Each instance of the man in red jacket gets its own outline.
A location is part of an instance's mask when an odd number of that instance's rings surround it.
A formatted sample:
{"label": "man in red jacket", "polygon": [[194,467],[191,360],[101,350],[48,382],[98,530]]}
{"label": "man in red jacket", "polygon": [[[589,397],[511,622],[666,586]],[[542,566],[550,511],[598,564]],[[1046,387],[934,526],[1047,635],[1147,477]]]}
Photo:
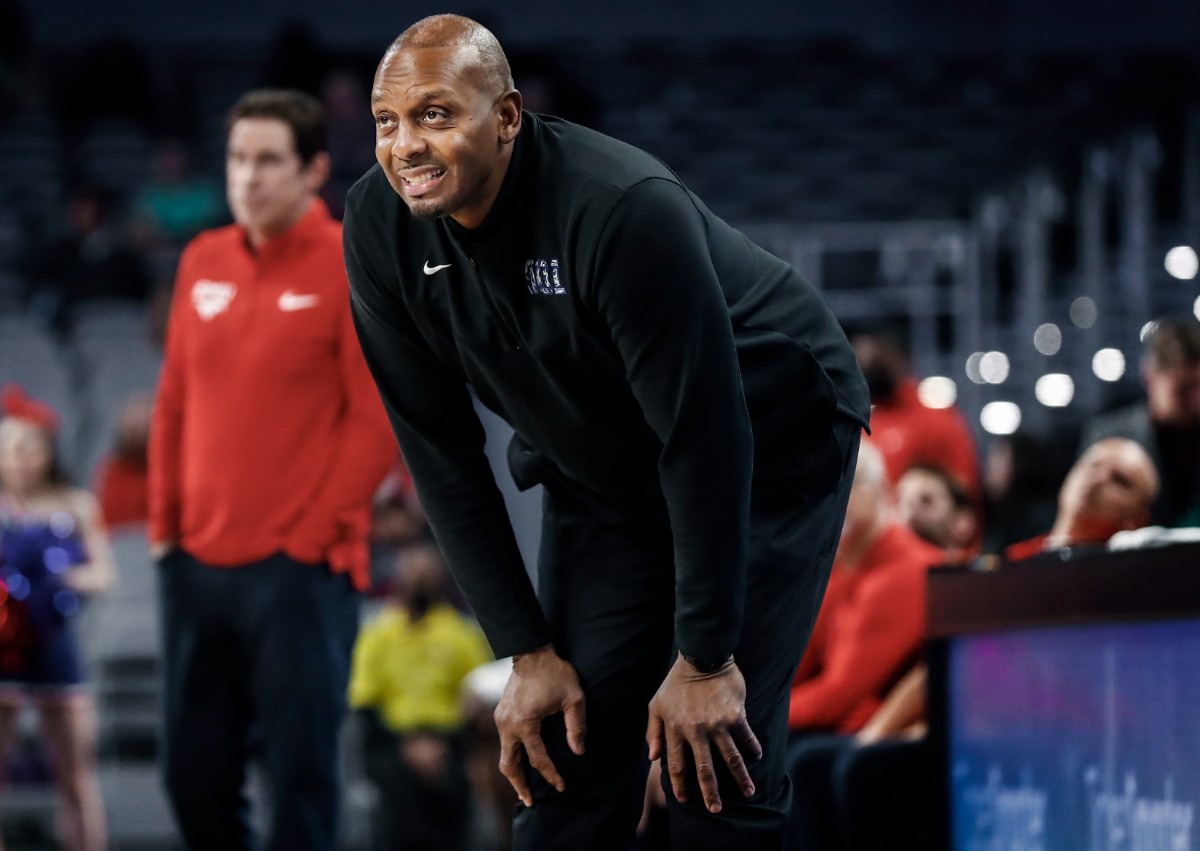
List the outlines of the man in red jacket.
{"label": "man in red jacket", "polygon": [[863,727],[920,653],[925,629],[925,580],[928,569],[945,561],[945,552],[922,539],[897,520],[883,456],[872,441],[862,443],[853,485],[832,574],[816,625],[791,690],[789,720],[792,745],[789,751],[789,773],[795,789],[790,848],[839,849],[832,768],[839,754],[854,741],[850,737]]}
{"label": "man in red jacket", "polygon": [[889,479],[894,486],[903,473],[915,464],[932,465],[945,470],[954,477],[970,498],[977,499],[980,493],[979,463],[974,439],[963,413],[956,407],[930,408],[919,398],[917,378],[912,374],[903,327],[894,322],[855,330],[849,335],[856,356],[866,378],[872,403],[871,430],[874,444],[883,456]]}
{"label": "man in red jacket", "polygon": [[338,813],[337,740],[345,705],[351,648],[357,631],[358,593],[367,582],[367,536],[371,497],[396,457],[394,440],[353,331],[341,247],[341,229],[316,195],[329,174],[324,121],[318,102],[298,92],[266,90],[248,93],[232,108],[228,122],[227,196],[236,224],[200,234],[180,259],[150,445],[150,539],[159,557],[165,668],[164,773],[175,815],[189,849],[256,849],[242,792],[252,726],[264,761],[275,815],[270,849],[334,851]]}
{"label": "man in red jacket", "polygon": [[1002,554],[1006,561],[1019,561],[1052,549],[1090,544],[1102,545],[1118,532],[1141,528],[1150,522],[1152,509],[1159,493],[1160,481],[1154,462],[1143,447],[1131,439],[1111,437],[1092,444],[1072,467],[1059,491],[1058,510],[1050,532],[1007,546]]}
{"label": "man in red jacket", "polygon": [[884,461],[873,441],[862,443],[845,520],[832,573],[815,627],[790,692],[789,727],[793,733],[826,732],[853,733],[865,723],[920,649],[925,629],[925,579],[928,569],[944,561],[945,552],[920,538],[896,519]]}

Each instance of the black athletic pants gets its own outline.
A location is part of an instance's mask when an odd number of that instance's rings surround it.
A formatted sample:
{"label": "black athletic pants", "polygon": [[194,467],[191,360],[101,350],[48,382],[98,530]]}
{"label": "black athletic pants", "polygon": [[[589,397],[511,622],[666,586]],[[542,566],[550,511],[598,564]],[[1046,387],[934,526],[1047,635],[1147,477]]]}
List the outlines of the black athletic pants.
{"label": "black athletic pants", "polygon": [[[668,530],[620,527],[601,521],[580,505],[547,492],[539,570],[539,596],[550,620],[556,651],[576,668],[585,691],[587,724],[586,754],[578,758],[567,749],[562,715],[544,720],[542,737],[567,786],[562,795],[527,769],[535,802],[531,809],[518,805],[514,822],[515,851],[619,851],[630,846],[642,804],[647,766],[644,741],[648,703],[673,662],[674,573],[671,538]],[[744,799],[719,759],[717,763],[723,809],[716,816],[706,811],[692,770],[688,804],[675,802],[666,772],[662,774],[668,802],[668,829],[672,849],[780,849],[784,845],[793,793],[786,775],[787,710],[791,682],[812,628],[827,583],[848,499],[860,434],[859,425],[839,418],[824,447],[814,447],[815,462],[807,479],[797,480],[792,501],[752,506],[745,616],[735,659],[747,682],[747,717],[765,752],[762,760],[749,766],[757,793]]]}
{"label": "black athletic pants", "polygon": [[789,772],[796,786],[791,845],[794,851],[927,851],[936,846],[934,830],[934,761],[928,740],[887,740],[859,747],[851,736],[818,734],[799,739],[791,748]]}
{"label": "black athletic pants", "polygon": [[262,756],[273,815],[269,847],[275,851],[333,851],[337,848],[339,735],[345,712],[350,659],[358,624],[358,597],[346,575],[332,575],[325,567],[299,563],[282,554],[232,569],[210,567],[178,550],[163,558],[159,572],[163,642],[164,712],[162,767],[167,792],[186,847],[192,851],[247,851],[261,847],[252,832],[244,786],[249,758]]}

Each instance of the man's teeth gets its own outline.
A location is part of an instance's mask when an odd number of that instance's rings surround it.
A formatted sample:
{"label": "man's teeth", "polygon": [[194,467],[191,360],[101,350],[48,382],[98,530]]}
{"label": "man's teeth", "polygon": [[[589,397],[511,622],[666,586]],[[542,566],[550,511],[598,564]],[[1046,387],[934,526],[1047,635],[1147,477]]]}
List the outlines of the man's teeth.
{"label": "man's teeth", "polygon": [[441,169],[430,172],[414,177],[406,177],[402,178],[407,185],[418,188],[431,182],[439,178],[445,173]]}

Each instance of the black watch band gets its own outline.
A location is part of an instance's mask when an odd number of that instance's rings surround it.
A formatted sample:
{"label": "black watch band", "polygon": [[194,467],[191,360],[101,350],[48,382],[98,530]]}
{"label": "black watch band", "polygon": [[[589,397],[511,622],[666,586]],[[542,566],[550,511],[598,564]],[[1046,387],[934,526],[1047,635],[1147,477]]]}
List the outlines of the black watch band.
{"label": "black watch band", "polygon": [[684,653],[683,658],[699,672],[705,674],[713,673],[725,665],[732,657],[731,653],[720,655],[697,655],[695,656]]}

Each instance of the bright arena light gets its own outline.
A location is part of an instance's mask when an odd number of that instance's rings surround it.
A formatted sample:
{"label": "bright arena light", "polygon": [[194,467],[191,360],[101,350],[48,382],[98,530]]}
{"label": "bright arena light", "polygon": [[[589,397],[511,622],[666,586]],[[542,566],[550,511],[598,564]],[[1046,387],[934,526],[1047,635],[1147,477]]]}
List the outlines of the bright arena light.
{"label": "bright arena light", "polygon": [[1144,344],[1148,338],[1156,329],[1158,324],[1154,319],[1145,323],[1140,330],[1139,337],[1140,342]]}
{"label": "bright arena light", "polygon": [[1074,393],[1074,385],[1070,376],[1062,373],[1050,373],[1039,378],[1035,386],[1035,396],[1040,403],[1048,407],[1065,407],[1072,401]]}
{"label": "bright arena light", "polygon": [[1113,382],[1118,381],[1125,373],[1125,359],[1123,354],[1120,350],[1113,348],[1100,349],[1094,356],[1092,366],[1094,374],[1103,381]]}
{"label": "bright arena light", "polygon": [[1001,384],[1007,379],[1010,369],[1009,359],[1003,352],[991,351],[982,356],[979,366],[981,376],[986,383],[993,384]]}
{"label": "bright arena light", "polygon": [[917,389],[918,397],[921,403],[927,407],[937,409],[943,409],[951,407],[957,399],[957,387],[953,379],[943,376],[930,376],[920,382]]}
{"label": "bright arena light", "polygon": [[1054,355],[1060,350],[1062,343],[1062,333],[1059,327],[1053,323],[1046,323],[1039,326],[1035,331],[1033,340],[1035,348],[1044,355]]}
{"label": "bright arena light", "polygon": [[1198,297],[1194,304],[1193,311],[1195,316],[1200,320],[1200,297]]}
{"label": "bright arena light", "polygon": [[1200,261],[1195,250],[1189,246],[1176,246],[1167,252],[1164,263],[1167,272],[1178,280],[1191,280],[1195,278],[1200,270]]}
{"label": "bright arena light", "polygon": [[980,384],[986,383],[981,373],[980,366],[982,360],[984,356],[984,352],[975,352],[969,356],[966,362],[965,369],[966,375],[973,383]]}
{"label": "bright arena light", "polygon": [[1016,432],[1021,422],[1021,412],[1019,406],[1013,402],[1001,401],[995,401],[985,405],[981,411],[980,420],[982,427],[989,433],[995,435],[1010,435]]}
{"label": "bright arena light", "polygon": [[1092,328],[1098,317],[1098,309],[1096,303],[1091,297],[1082,296],[1073,300],[1069,310],[1069,315],[1073,324],[1082,329]]}

